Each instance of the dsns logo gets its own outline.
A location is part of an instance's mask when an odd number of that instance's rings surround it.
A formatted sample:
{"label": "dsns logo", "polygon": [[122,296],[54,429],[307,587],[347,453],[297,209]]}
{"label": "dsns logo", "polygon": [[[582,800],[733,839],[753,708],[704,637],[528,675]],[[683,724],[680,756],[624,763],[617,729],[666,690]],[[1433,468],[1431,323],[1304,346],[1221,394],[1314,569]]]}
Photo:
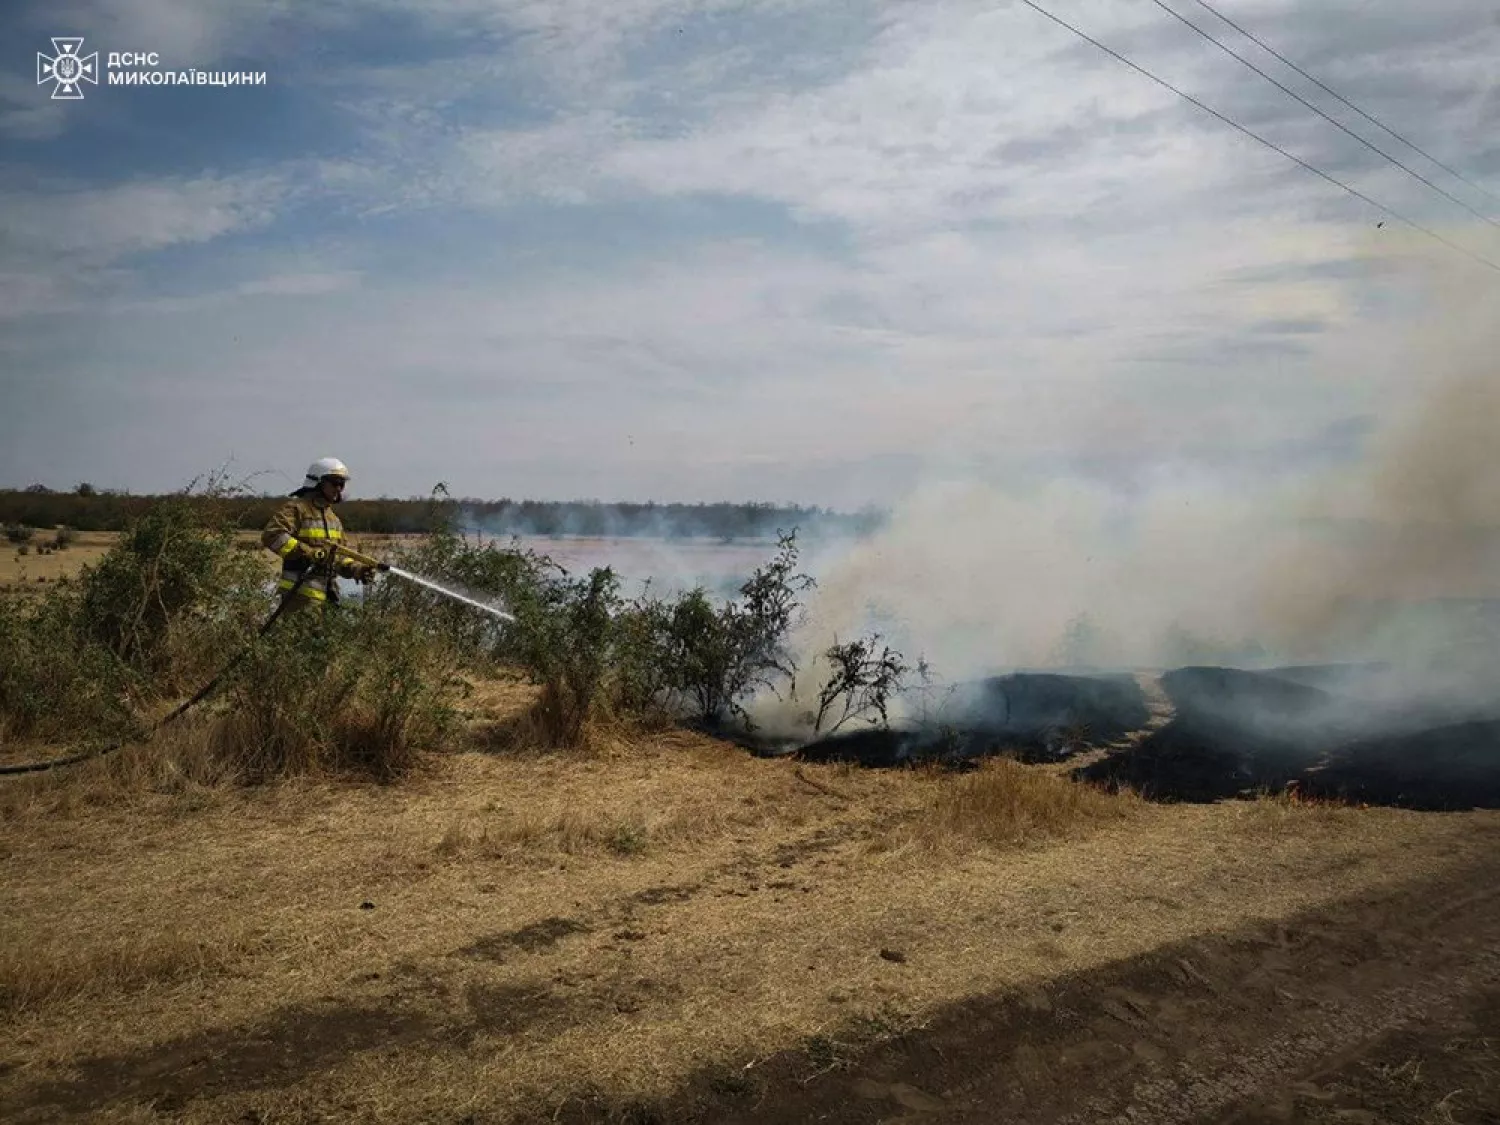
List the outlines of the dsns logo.
{"label": "dsns logo", "polygon": [[78,53],[84,41],[83,37],[54,37],[50,39],[58,54],[50,56],[37,52],[37,84],[55,83],[51,98],[81,100],[84,96],[80,86],[83,81],[98,85],[98,52],[83,56]]}

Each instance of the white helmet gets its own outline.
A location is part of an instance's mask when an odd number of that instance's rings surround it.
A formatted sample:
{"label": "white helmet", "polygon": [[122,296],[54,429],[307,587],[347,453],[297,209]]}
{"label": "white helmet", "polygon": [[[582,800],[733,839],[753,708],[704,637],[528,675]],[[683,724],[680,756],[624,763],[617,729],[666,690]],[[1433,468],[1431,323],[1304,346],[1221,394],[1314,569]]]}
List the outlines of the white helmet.
{"label": "white helmet", "polygon": [[344,463],[336,458],[326,457],[315,461],[309,466],[302,489],[315,489],[324,477],[336,477],[347,481],[350,477],[349,471]]}

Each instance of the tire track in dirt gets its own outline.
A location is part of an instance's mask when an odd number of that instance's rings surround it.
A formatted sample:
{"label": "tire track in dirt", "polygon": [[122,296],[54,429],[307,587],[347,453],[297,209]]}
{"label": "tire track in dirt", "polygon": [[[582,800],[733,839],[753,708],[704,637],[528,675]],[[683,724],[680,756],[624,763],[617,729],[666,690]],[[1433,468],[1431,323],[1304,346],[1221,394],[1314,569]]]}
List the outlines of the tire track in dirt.
{"label": "tire track in dirt", "polygon": [[[1357,1001],[1348,1008],[1298,1018],[1291,1029],[1271,1036],[1259,1049],[1232,1051],[1233,1043],[1223,1044],[1224,1063],[1214,1068],[1197,1069],[1188,1061],[1174,1078],[1160,1078],[1135,1086],[1120,1103],[1105,1098],[1082,1113],[1060,1119],[1060,1125],[1082,1125],[1086,1122],[1128,1123],[1144,1119],[1163,1125],[1200,1121],[1277,1088],[1305,1083],[1319,1072],[1345,1064],[1390,1032],[1464,1002],[1466,998],[1500,986],[1500,955],[1490,953],[1451,978],[1426,980],[1415,986],[1393,988]],[[1304,1062],[1310,1057],[1319,1060],[1311,1069]]]}
{"label": "tire track in dirt", "polygon": [[1018,994],[977,998],[940,1011],[918,1029],[869,1044],[834,1060],[808,1051],[787,1052],[749,1067],[722,1067],[698,1076],[667,1104],[650,1107],[594,1106],[565,1117],[574,1122],[616,1120],[625,1108],[661,1122],[819,1121],[841,1123],[998,1121],[1055,1125],[1175,1123],[1211,1120],[1244,1105],[1274,1104],[1330,1068],[1347,1067],[1404,1029],[1500,992],[1500,876],[1486,867],[1470,868],[1389,897],[1353,899],[1310,914],[1257,925],[1227,936],[1197,939]]}
{"label": "tire track in dirt", "polygon": [[0,1117],[12,1122],[65,1119],[90,1114],[119,1101],[133,1101],[167,1114],[182,1109],[188,1102],[234,1092],[289,1086],[357,1052],[392,1044],[412,1043],[441,1033],[427,1014],[397,1003],[366,1005],[332,1002],[278,1009],[257,1023],[187,1036],[142,1050],[84,1059],[72,1064],[72,1076],[36,1084],[0,1101]]}
{"label": "tire track in dirt", "polygon": [[1235,1105],[1213,1125],[1286,1125],[1290,1122],[1371,1125],[1383,1122],[1415,1122],[1424,1125],[1496,1125],[1500,1120],[1500,990],[1492,990],[1461,1006],[1394,1031],[1272,1093]]}

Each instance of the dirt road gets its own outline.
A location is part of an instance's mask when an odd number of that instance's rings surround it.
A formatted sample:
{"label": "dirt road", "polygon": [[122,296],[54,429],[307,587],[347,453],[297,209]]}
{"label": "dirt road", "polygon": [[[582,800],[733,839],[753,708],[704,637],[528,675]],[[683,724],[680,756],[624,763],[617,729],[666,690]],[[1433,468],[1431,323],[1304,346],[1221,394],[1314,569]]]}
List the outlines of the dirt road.
{"label": "dirt road", "polygon": [[[920,1029],[865,1054],[800,1052],[775,1058],[734,1083],[717,1074],[645,1119],[668,1121],[909,1122],[1151,1122],[1228,1122],[1471,1123],[1500,1123],[1500,873],[1485,865],[1384,898],[1348,900],[1329,910],[1245,929],[1226,938],[1196,939],[1020,995],[979,999],[953,1007]],[[583,1109],[573,1120],[598,1119]]]}

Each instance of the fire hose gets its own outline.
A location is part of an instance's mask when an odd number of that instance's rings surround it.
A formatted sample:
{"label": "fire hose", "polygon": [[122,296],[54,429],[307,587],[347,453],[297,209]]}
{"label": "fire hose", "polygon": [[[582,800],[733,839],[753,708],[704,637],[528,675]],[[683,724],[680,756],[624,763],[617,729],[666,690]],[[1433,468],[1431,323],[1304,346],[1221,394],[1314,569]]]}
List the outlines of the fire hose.
{"label": "fire hose", "polygon": [[309,552],[314,562],[315,567],[330,564],[337,556],[357,563],[364,567],[381,572],[388,572],[391,568],[389,564],[357,551],[340,542],[327,547],[314,549]]}
{"label": "fire hose", "polygon": [[[208,697],[221,680],[250,653],[254,642],[247,645],[192,696],[161,718],[152,723],[142,737],[124,738],[104,747],[80,754],[37,762],[12,765],[0,765],[0,776],[40,772],[100,758],[131,743],[149,741],[159,731]],[[257,631],[256,640],[264,637],[299,592],[303,584],[321,568],[331,564],[335,557],[342,556],[360,564],[382,572],[390,570],[390,565],[337,543],[331,548],[319,548],[308,552],[314,563],[302,572],[272,613]]]}

